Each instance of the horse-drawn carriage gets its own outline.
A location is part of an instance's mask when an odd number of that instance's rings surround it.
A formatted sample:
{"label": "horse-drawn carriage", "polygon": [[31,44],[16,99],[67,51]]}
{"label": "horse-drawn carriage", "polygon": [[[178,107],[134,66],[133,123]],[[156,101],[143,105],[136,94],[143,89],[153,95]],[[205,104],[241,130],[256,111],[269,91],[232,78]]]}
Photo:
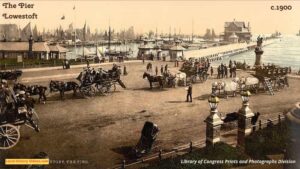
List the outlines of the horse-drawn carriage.
{"label": "horse-drawn carriage", "polygon": [[182,86],[186,86],[186,74],[182,72],[172,73],[169,71],[167,72],[166,72],[161,75],[152,75],[151,73],[145,72],[144,71],[143,77],[144,79],[147,78],[149,82],[150,86],[150,89],[154,88],[153,87],[153,83],[158,83],[160,88],[169,87],[174,87],[182,85]]}
{"label": "horse-drawn carriage", "polygon": [[227,79],[222,81],[214,82],[212,84],[212,93],[213,93],[219,96],[219,97],[222,96],[225,98],[227,98],[229,94],[232,94],[232,96],[236,96],[236,94],[243,90],[248,90],[254,93],[257,93],[259,88],[259,81],[257,78],[253,77],[240,77],[242,78]]}
{"label": "horse-drawn carriage", "polygon": [[104,95],[116,90],[116,86],[118,83],[121,87],[126,88],[126,87],[120,78],[121,72],[120,68],[116,65],[114,65],[112,69],[107,71],[103,70],[100,68],[99,70],[89,69],[89,68],[82,72],[80,74],[77,78],[80,82],[81,84],[79,87],[80,92],[85,96],[93,96],[98,92],[99,92]]}
{"label": "horse-drawn carriage", "polygon": [[13,70],[9,71],[0,71],[0,80],[4,80],[2,79],[9,80],[16,80],[22,75],[22,71],[20,70]]}
{"label": "horse-drawn carriage", "polygon": [[259,83],[264,85],[264,90],[268,90],[271,95],[273,95],[273,89],[279,90],[285,87],[286,86],[288,87],[289,85],[287,75],[290,71],[291,70],[287,67],[283,67],[272,65],[267,65],[269,66],[257,67],[256,67],[254,76],[259,79]]}
{"label": "horse-drawn carriage", "polygon": [[[20,136],[20,132],[19,130],[21,125],[25,125],[33,129],[37,132],[39,132],[38,121],[38,116],[34,109],[26,104],[21,103],[22,101],[17,98],[17,97],[12,90],[7,90],[1,89],[1,97],[0,95],[1,102],[0,109],[1,107],[0,118],[0,149],[9,149],[13,147],[19,142]],[[10,92],[10,94],[9,95],[6,93]]]}
{"label": "horse-drawn carriage", "polygon": [[185,73],[187,77],[188,78],[189,78],[192,83],[195,83],[197,80],[198,77],[201,82],[205,82],[207,79],[209,74],[207,73],[208,71],[208,65],[203,65],[199,63],[195,63],[186,61],[187,62],[184,62],[180,70],[180,71]]}

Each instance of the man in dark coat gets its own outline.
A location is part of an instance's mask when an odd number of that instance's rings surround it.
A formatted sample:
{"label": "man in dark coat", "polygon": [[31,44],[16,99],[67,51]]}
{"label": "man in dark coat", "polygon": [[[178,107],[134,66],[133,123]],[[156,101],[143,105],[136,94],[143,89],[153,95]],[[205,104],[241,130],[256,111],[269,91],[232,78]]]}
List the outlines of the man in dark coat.
{"label": "man in dark coat", "polygon": [[164,69],[162,64],[161,67],[161,76],[164,72]]}
{"label": "man in dark coat", "polygon": [[228,69],[225,63],[224,68],[224,72],[225,76],[223,77],[228,78]]}
{"label": "man in dark coat", "polygon": [[186,102],[192,102],[192,84],[190,83],[187,89],[187,95]]}

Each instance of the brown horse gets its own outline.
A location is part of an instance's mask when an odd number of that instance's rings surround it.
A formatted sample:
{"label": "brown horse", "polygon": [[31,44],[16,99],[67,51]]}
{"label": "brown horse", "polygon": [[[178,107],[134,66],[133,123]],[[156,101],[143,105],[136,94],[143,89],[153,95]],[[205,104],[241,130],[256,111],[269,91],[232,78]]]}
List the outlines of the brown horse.
{"label": "brown horse", "polygon": [[159,83],[159,87],[162,89],[165,82],[165,80],[163,76],[155,76],[148,74],[150,73],[144,72],[143,77],[143,78],[147,78],[149,82],[150,86],[150,89],[152,89],[152,84],[153,82],[157,82]]}

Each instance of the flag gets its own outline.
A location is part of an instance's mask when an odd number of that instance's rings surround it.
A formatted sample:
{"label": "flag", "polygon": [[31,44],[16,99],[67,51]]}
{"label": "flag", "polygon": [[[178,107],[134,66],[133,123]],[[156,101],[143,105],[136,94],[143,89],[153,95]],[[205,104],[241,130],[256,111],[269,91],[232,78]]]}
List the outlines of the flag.
{"label": "flag", "polygon": [[64,14],[61,18],[61,20],[64,20],[65,18]]}

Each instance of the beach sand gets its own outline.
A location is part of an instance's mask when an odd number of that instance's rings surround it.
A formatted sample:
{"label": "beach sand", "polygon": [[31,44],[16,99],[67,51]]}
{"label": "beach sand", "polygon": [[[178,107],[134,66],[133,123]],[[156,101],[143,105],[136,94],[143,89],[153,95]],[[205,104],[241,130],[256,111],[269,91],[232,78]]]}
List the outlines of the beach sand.
{"label": "beach sand", "polygon": [[[87,160],[89,164],[71,164],[67,165],[57,164],[50,165],[48,168],[59,169],[68,168],[83,168],[87,169],[100,168],[107,168],[120,163],[127,158],[126,154],[138,141],[140,137],[142,128],[145,121],[151,121],[155,123],[159,126],[160,130],[154,150],[162,149],[166,151],[171,149],[176,146],[186,144],[190,141],[196,141],[201,139],[205,139],[205,119],[209,114],[209,106],[207,100],[211,91],[211,83],[219,80],[214,77],[210,77],[206,82],[193,84],[193,103],[185,103],[186,95],[185,87],[167,88],[161,90],[157,88],[150,90],[148,81],[142,78],[143,73],[146,69],[147,60],[145,64],[139,63],[131,63],[127,65],[128,75],[120,77],[127,87],[125,90],[118,86],[116,92],[106,96],[97,96],[92,98],[72,97],[72,93],[67,93],[65,101],[60,101],[58,93],[49,95],[49,100],[45,105],[37,103],[36,107],[40,120],[40,134],[24,126],[21,129],[21,137],[20,141],[14,148],[0,152],[1,160],[4,158],[27,158],[39,152],[43,151],[47,153],[51,160]],[[255,112],[260,112],[263,118],[267,118],[273,116],[277,117],[278,113],[286,111],[294,105],[300,98],[299,79],[289,79],[290,87],[285,88],[271,96],[266,92],[252,95],[250,99],[250,108]],[[77,69],[44,71],[36,72],[26,72],[21,78],[35,78],[35,80],[28,83],[48,84],[50,79],[39,79],[40,76],[50,76],[64,74],[74,74],[74,76],[82,70],[82,67]],[[227,99],[221,99],[218,108],[219,112],[226,113],[238,111],[242,104],[241,98],[238,94],[236,97],[230,97]],[[153,71],[157,65],[160,71],[160,66],[168,62],[153,62]],[[237,76],[251,76],[248,72],[242,71],[238,71]],[[171,70],[176,70],[179,68],[174,68],[174,63],[168,63]],[[111,65],[105,65],[104,69],[111,68]],[[67,78],[73,78],[73,75]]]}

